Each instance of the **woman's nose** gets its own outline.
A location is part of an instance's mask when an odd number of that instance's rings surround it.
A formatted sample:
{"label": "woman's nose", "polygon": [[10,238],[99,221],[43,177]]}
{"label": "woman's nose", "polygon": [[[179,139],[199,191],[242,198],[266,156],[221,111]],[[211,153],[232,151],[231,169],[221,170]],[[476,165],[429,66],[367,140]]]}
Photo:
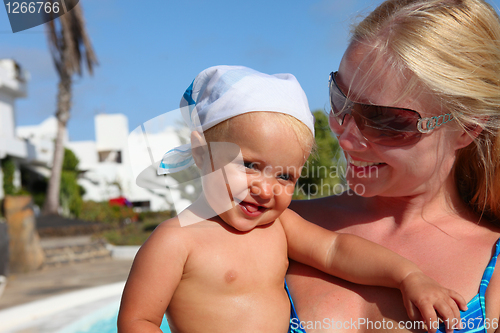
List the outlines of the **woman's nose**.
{"label": "woman's nose", "polygon": [[357,126],[354,118],[350,115],[345,115],[342,126],[341,124],[340,126],[336,120],[330,120],[336,123],[334,132],[337,136],[338,141],[341,148],[346,151],[362,151],[368,148],[368,142],[362,134]]}

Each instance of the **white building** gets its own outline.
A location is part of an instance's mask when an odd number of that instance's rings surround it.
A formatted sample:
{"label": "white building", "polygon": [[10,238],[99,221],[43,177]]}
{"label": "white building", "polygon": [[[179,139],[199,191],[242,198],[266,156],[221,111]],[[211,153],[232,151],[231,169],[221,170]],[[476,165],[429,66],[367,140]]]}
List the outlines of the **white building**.
{"label": "white building", "polygon": [[[29,74],[25,71],[12,59],[0,59],[0,160],[10,156],[16,165],[16,170],[14,176],[14,186],[19,187],[21,183],[19,169],[18,167],[20,160],[32,160],[36,157],[34,151],[34,146],[24,140],[19,139],[15,135],[15,100],[19,98],[26,97],[26,83],[29,78]],[[0,168],[0,198],[4,197],[3,184],[3,174]]]}
{"label": "white building", "polygon": [[[131,162],[138,159],[137,152],[149,146],[139,147],[135,146],[130,149],[129,142],[137,142],[136,132],[129,133],[127,116],[121,114],[100,114],[95,116],[95,131],[96,141],[84,141],[68,142],[67,146],[76,154],[80,161],[79,169],[83,171],[79,183],[87,190],[83,200],[101,201],[123,196],[133,203],[136,207],[142,207],[156,211],[160,210],[175,209],[179,210],[190,204],[189,200],[183,199],[177,182],[171,177],[153,175],[157,186],[149,186],[142,183],[142,187],[137,185],[139,174],[147,169],[153,169],[154,165],[149,158],[141,169],[132,168],[138,164]],[[180,144],[180,140],[176,132],[171,128],[166,127],[161,132],[148,135],[150,149],[157,142],[163,142],[163,151],[157,154],[158,161],[166,150],[166,142],[176,146]]]}
{"label": "white building", "polygon": [[[167,150],[180,144],[179,131],[166,126],[154,132],[141,133],[136,130],[129,134],[128,118],[122,114],[100,114],[95,117],[95,141],[80,141],[72,142],[65,138],[65,146],[73,151],[80,161],[78,168],[82,171],[78,182],[86,190],[83,200],[103,201],[122,196],[139,208],[157,211],[175,209],[179,211],[189,205],[191,201],[187,199],[193,191],[189,184],[180,184],[171,177],[157,176],[154,170],[156,164]],[[57,125],[56,117],[50,117],[38,125],[16,127],[15,114],[15,99],[26,96],[26,87],[28,76],[15,61],[8,59],[0,59],[0,160],[10,156],[16,166],[14,186],[21,187],[20,165],[47,178],[50,176]],[[0,168],[0,199],[4,197],[3,188],[3,176]],[[149,151],[148,158],[140,163],[136,163],[144,151]],[[128,142],[133,142],[132,152],[134,156],[129,156]],[[142,178],[142,188],[136,184],[140,174]],[[133,168],[131,161],[135,161]],[[153,123],[159,124],[156,119]]]}
{"label": "white building", "polygon": [[[137,156],[130,156],[128,142],[137,142],[136,132],[129,133],[127,116],[120,114],[100,114],[95,116],[95,141],[65,141],[65,146],[73,151],[80,161],[78,168],[81,172],[78,182],[85,190],[84,200],[103,201],[123,196],[140,209],[149,209],[154,211],[175,209],[179,210],[184,208],[191,203],[182,193],[178,183],[171,177],[153,175],[155,184],[137,186],[137,178],[141,172],[148,168],[155,168],[148,158],[143,169],[133,171],[131,159],[137,159]],[[37,126],[20,126],[15,130],[18,136],[29,140],[36,144],[36,149],[47,140],[52,141],[55,136],[55,118],[51,117]],[[166,127],[161,133],[152,133],[147,137],[152,144],[163,143],[163,149],[161,155],[158,150],[158,161],[166,150],[165,142],[175,146],[180,145],[179,137],[174,129]],[[133,150],[140,150],[148,147],[139,147],[135,145]]]}

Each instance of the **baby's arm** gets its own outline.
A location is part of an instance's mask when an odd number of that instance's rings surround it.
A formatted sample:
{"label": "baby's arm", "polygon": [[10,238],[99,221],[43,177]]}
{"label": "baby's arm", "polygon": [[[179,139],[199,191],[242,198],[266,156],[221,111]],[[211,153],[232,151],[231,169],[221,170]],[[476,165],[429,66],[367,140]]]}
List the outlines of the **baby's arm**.
{"label": "baby's arm", "polygon": [[187,259],[188,253],[187,245],[182,236],[182,228],[176,226],[178,221],[174,218],[159,225],[140,249],[136,256],[123,293],[118,319],[118,333],[133,333],[162,332],[159,327],[167,307],[182,277],[184,265]]}
{"label": "baby's arm", "polygon": [[[280,217],[287,239],[290,258],[316,268],[330,274],[355,283],[399,288],[403,295],[403,300],[409,316],[413,320],[423,320],[429,328],[429,332],[436,332],[429,324],[437,322],[436,310],[449,324],[460,322],[460,315],[457,304],[465,311],[467,302],[457,293],[443,287],[422,272],[415,264],[392,251],[362,238],[348,234],[342,234],[327,230],[302,219],[299,215],[292,211],[287,209]],[[451,326],[447,331],[452,332]]]}

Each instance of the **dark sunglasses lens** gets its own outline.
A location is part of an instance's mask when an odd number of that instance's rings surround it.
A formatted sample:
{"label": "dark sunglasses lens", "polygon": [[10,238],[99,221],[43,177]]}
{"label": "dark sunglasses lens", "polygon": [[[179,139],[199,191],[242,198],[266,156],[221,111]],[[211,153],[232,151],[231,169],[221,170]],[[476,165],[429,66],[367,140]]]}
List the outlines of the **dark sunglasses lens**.
{"label": "dark sunglasses lens", "polygon": [[344,122],[346,115],[351,113],[352,106],[352,102],[348,100],[339,88],[336,83],[334,79],[334,73],[330,73],[329,89],[331,110],[330,115],[330,126],[333,132],[339,135],[342,131],[342,126]]}
{"label": "dark sunglasses lens", "polygon": [[355,104],[353,114],[356,123],[362,134],[371,142],[387,146],[400,146],[409,145],[418,142],[421,136],[417,129],[416,125],[419,118],[418,113],[410,110],[388,107],[359,104]]}
{"label": "dark sunglasses lens", "polygon": [[351,114],[355,121],[358,128],[365,138],[374,143],[387,146],[402,146],[414,144],[420,140],[421,134],[417,129],[417,123],[420,118],[419,114],[412,110],[356,103],[349,100],[340,89],[335,80],[336,73],[331,72],[330,77],[329,86],[330,102],[332,111],[329,117],[334,118],[335,122],[329,122],[333,131],[338,134],[342,132],[342,127],[346,114]]}
{"label": "dark sunglasses lens", "polygon": [[342,115],[335,116],[333,110],[332,110],[329,115],[329,124],[330,128],[336,135],[340,135],[343,131],[343,126],[345,115],[346,114]]}
{"label": "dark sunglasses lens", "polygon": [[344,117],[340,115],[343,113],[345,114],[349,109],[347,106],[348,101],[336,84],[333,78],[333,72],[330,77],[330,84],[329,88],[330,100],[331,109],[333,113],[333,117],[334,116],[342,118]]}

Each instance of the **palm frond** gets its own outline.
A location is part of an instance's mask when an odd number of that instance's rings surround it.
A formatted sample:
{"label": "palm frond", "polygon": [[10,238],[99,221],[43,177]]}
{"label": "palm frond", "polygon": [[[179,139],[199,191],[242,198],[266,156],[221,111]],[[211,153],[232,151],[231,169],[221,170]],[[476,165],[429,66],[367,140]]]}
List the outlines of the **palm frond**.
{"label": "palm frond", "polygon": [[69,8],[73,7],[73,9],[58,18],[48,22],[48,38],[52,57],[59,74],[65,73],[66,75],[71,76],[76,73],[82,76],[82,64],[84,61],[88,71],[92,76],[94,66],[98,65],[98,61],[89,38],[86,31],[82,8],[75,0],[66,0],[66,3]]}

